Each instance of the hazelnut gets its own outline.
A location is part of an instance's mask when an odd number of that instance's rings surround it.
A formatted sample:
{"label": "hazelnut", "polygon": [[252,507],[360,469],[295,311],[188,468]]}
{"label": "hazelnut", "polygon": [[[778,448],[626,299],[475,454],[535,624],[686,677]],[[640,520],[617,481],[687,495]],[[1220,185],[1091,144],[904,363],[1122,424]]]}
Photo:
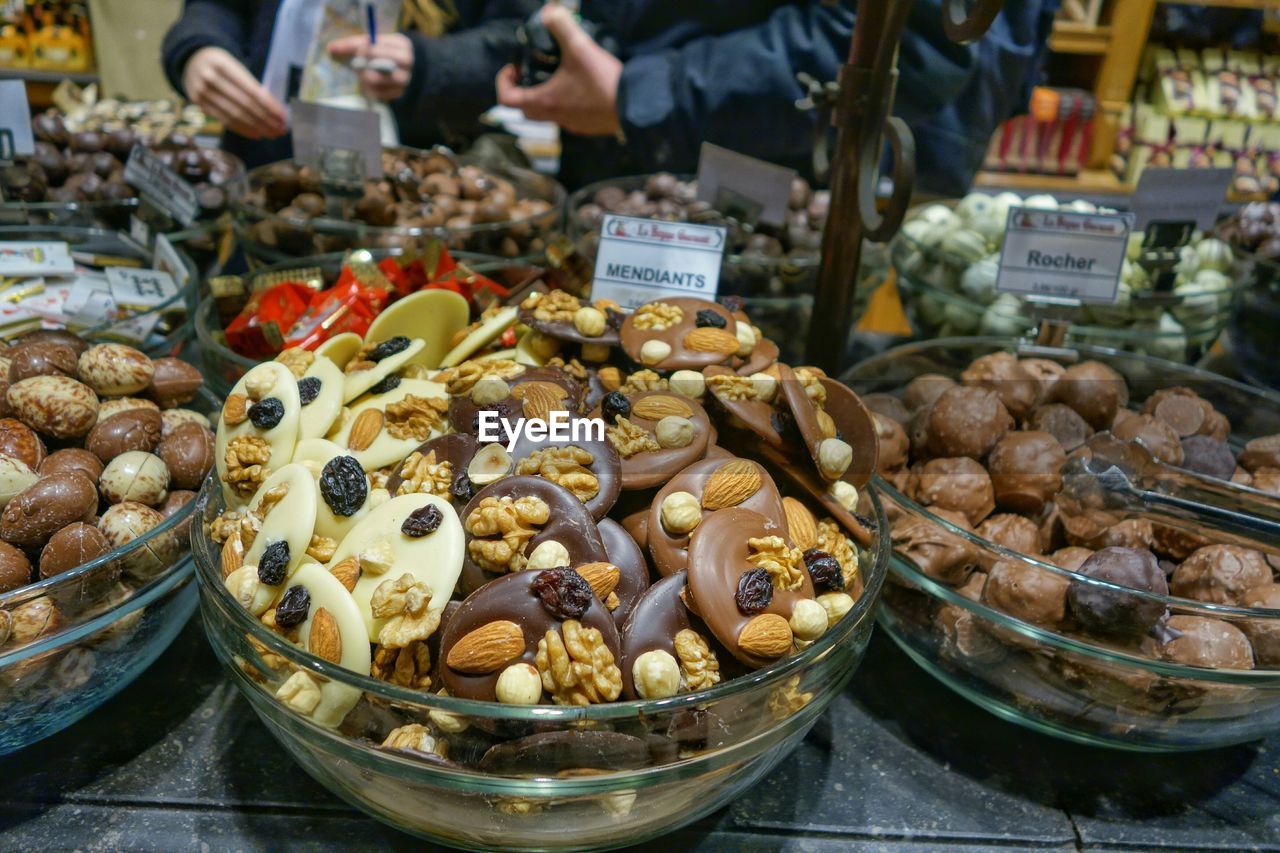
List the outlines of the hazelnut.
{"label": "hazelnut", "polygon": [[833,626],[851,610],[854,604],[853,598],[846,593],[837,592],[823,594],[817,597],[816,601],[822,606],[826,613],[828,623],[828,627]]}
{"label": "hazelnut", "polygon": [[494,404],[506,399],[511,393],[510,388],[504,380],[496,377],[487,377],[479,380],[473,388],[470,395],[472,402],[478,406],[484,406]]}
{"label": "hazelnut", "polygon": [[495,685],[495,697],[499,703],[517,705],[531,705],[538,704],[542,696],[542,681],[537,669],[531,664],[521,662],[506,667],[499,675]]}
{"label": "hazelnut", "polygon": [[738,322],[736,326],[735,333],[737,339],[739,343],[739,348],[736,353],[737,356],[744,358],[748,356],[756,346],[756,336],[753,329],[748,323],[742,322]]}
{"label": "hazelnut", "polygon": [[663,341],[654,339],[645,342],[642,346],[640,352],[640,359],[644,364],[652,366],[661,362],[670,356],[672,350],[671,346]]}
{"label": "hazelnut", "polygon": [[852,447],[846,442],[840,439],[832,438],[822,439],[818,446],[818,466],[822,475],[829,480],[835,480],[841,478],[852,463]]}
{"label": "hazelnut", "polygon": [[637,657],[632,668],[632,677],[636,692],[642,699],[650,700],[668,698],[677,694],[681,683],[681,671],[678,663],[673,655],[663,649],[654,649],[646,652]]}
{"label": "hazelnut", "polygon": [[854,512],[858,504],[859,496],[857,489],[851,484],[842,480],[835,480],[828,488],[828,494],[836,500],[842,507],[850,512]]}
{"label": "hazelnut", "polygon": [[824,633],[830,624],[827,612],[823,605],[814,600],[808,599],[799,599],[794,604],[789,624],[795,637],[804,641],[814,641]]}
{"label": "hazelnut", "polygon": [[702,399],[706,387],[704,374],[694,370],[682,369],[674,372],[670,378],[669,383],[670,390],[690,399]]}
{"label": "hazelnut", "polygon": [[567,548],[559,542],[554,540],[547,540],[538,545],[529,556],[526,565],[526,570],[541,570],[569,566],[571,561]]}
{"label": "hazelnut", "polygon": [[578,309],[574,315],[573,320],[574,326],[579,333],[587,337],[597,337],[605,332],[607,325],[606,317],[603,312],[596,308],[585,306]]}
{"label": "hazelnut", "polygon": [[507,450],[500,444],[495,443],[484,446],[476,453],[469,464],[467,470],[468,477],[474,485],[483,486],[505,477],[512,470],[513,462]]}
{"label": "hazelnut", "polygon": [[584,362],[593,363],[599,363],[607,361],[611,354],[611,348],[605,344],[585,343],[581,345],[580,356]]}
{"label": "hazelnut", "polygon": [[669,449],[686,447],[692,443],[695,433],[694,425],[689,419],[677,416],[668,416],[661,419],[656,426],[655,431],[656,440],[661,447]]}
{"label": "hazelnut", "polygon": [[680,536],[690,533],[699,525],[702,515],[701,505],[697,498],[689,492],[679,491],[670,494],[663,501],[660,508],[661,525],[671,536]]}
{"label": "hazelnut", "polygon": [[[775,377],[767,373],[757,372],[748,377],[752,384],[755,398],[763,402],[772,402],[776,396],[778,389],[778,382]],[[826,413],[819,410],[819,415],[826,415]]]}

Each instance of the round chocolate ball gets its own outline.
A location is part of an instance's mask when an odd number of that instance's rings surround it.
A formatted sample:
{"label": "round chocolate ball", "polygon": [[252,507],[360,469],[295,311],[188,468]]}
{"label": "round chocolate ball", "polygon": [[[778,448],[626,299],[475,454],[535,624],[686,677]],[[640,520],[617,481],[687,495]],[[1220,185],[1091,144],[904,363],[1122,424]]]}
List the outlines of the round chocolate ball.
{"label": "round chocolate ball", "polygon": [[1233,451],[1227,443],[1204,435],[1190,435],[1181,440],[1183,455],[1182,467],[1186,470],[1208,477],[1229,481],[1235,472],[1236,463]]}
{"label": "round chocolate ball", "polygon": [[1022,562],[1009,560],[997,562],[991,569],[983,591],[983,600],[991,606],[1025,622],[1055,630],[1064,622],[1066,611],[1066,597],[1070,581],[1067,577]]}
{"label": "round chocolate ball", "polygon": [[992,482],[995,499],[998,504],[1015,512],[1037,515],[1062,487],[1061,471],[1066,462],[1066,455],[1057,439],[1048,432],[1034,431],[1012,431],[1002,436],[991,451],[987,466]]}
{"label": "round chocolate ball", "polygon": [[1249,670],[1254,668],[1253,650],[1246,635],[1233,624],[1217,619],[1186,615],[1174,615],[1167,621],[1167,628],[1170,639],[1161,646],[1161,656],[1164,660],[1193,667]]}
{"label": "round chocolate ball", "polygon": [[1195,551],[1175,569],[1169,583],[1172,593],[1178,596],[1216,604],[1241,604],[1249,589],[1272,582],[1272,573],[1263,553],[1235,545],[1212,544]]}
{"label": "round chocolate ball", "polygon": [[262,178],[262,186],[265,193],[266,200],[271,209],[278,210],[287,206],[300,191],[300,187],[298,170],[292,163],[278,163],[268,166]]}
{"label": "round chocolate ball", "polygon": [[908,410],[914,413],[933,404],[943,393],[957,384],[951,378],[937,374],[923,374],[914,378],[905,388],[902,395],[902,402]]}
{"label": "round chocolate ball", "polygon": [[[1094,586],[1078,580],[1072,582],[1068,591],[1068,602],[1072,613],[1086,631],[1100,635],[1136,639],[1150,632],[1166,614],[1167,609],[1163,602],[1111,589]],[[1095,552],[1081,564],[1077,574],[1144,592],[1167,595],[1169,591],[1166,577],[1154,554],[1150,550],[1121,547],[1108,547]]]}
{"label": "round chocolate ball", "polygon": [[978,358],[961,374],[961,380],[964,384],[988,389],[995,392],[1008,411],[1014,418],[1021,420],[1029,413],[1039,398],[1040,385],[1021,365],[1016,357],[1010,353],[1001,351]]}
{"label": "round chocolate ball", "polygon": [[1121,440],[1140,443],[1157,460],[1172,466],[1181,466],[1184,460],[1182,445],[1177,432],[1164,421],[1150,415],[1142,414],[1113,425],[1112,433]]}
{"label": "round chocolate ball", "polygon": [[1037,556],[1041,554],[1040,526],[1034,521],[1026,517],[1010,513],[1003,513],[988,517],[976,529],[977,535],[1014,552],[1031,556]]}
{"label": "round chocolate ball", "polygon": [[1014,427],[1014,421],[996,393],[988,389],[974,386],[958,386],[946,389],[937,399],[931,408],[927,427],[929,452],[936,456],[945,457],[967,456],[975,459],[985,458],[999,438]]}
{"label": "round chocolate ball", "polygon": [[1049,403],[1035,408],[1024,424],[1025,429],[1048,433],[1055,437],[1064,451],[1069,453],[1080,447],[1095,433],[1089,425],[1073,408],[1061,403]]}
{"label": "round chocolate ball", "polygon": [[1122,376],[1110,367],[1097,361],[1085,361],[1067,368],[1053,387],[1052,400],[1066,404],[1080,414],[1094,429],[1105,429],[1109,427],[1118,409],[1123,408],[1128,402],[1128,388]]}
{"label": "round chocolate ball", "polygon": [[977,525],[994,510],[994,499],[990,477],[985,469],[973,459],[966,457],[932,459],[913,467],[908,487],[908,495],[925,507],[950,510],[963,515],[971,525]]}

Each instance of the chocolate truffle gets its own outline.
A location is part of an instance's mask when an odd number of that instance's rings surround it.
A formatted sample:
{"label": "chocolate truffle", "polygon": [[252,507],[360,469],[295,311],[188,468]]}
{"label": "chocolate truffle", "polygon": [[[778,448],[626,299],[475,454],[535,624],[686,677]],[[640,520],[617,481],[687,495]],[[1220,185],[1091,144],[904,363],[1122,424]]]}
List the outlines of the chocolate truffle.
{"label": "chocolate truffle", "polygon": [[1222,480],[1230,480],[1236,468],[1236,464],[1233,452],[1227,443],[1204,435],[1192,435],[1182,439],[1183,461],[1181,467],[1194,473]]}
{"label": "chocolate truffle", "polygon": [[1152,549],[1159,555],[1177,562],[1184,560],[1197,550],[1211,544],[1212,541],[1191,531],[1165,524],[1152,524],[1153,543]]}
{"label": "chocolate truffle", "polygon": [[1272,574],[1263,554],[1240,546],[1215,544],[1200,548],[1179,565],[1170,579],[1170,588],[1174,595],[1217,604],[1240,604],[1244,595],[1249,589],[1271,582]]}
{"label": "chocolate truffle", "polygon": [[1011,431],[1002,436],[991,451],[988,461],[988,467],[996,502],[1003,507],[1019,513],[1038,514],[1062,487],[1061,471],[1066,462],[1066,455],[1057,439],[1051,433],[1038,431]]}
{"label": "chocolate truffle", "polygon": [[1172,638],[1161,646],[1161,657],[1165,660],[1180,664],[1199,667],[1248,670],[1254,668],[1253,653],[1248,639],[1240,629],[1225,621],[1197,616],[1175,615],[1168,620],[1167,627]]}
{"label": "chocolate truffle", "polygon": [[983,594],[983,599],[987,604],[1016,618],[1046,628],[1057,629],[1065,619],[1067,590],[1071,583],[1069,579],[1051,571],[1016,561],[999,561],[992,567]]}
{"label": "chocolate truffle", "polygon": [[878,445],[877,469],[882,475],[891,473],[902,467],[908,461],[909,441],[902,424],[890,417],[878,412],[872,411]]}
{"label": "chocolate truffle", "polygon": [[923,374],[913,379],[903,391],[902,402],[910,412],[916,412],[931,405],[947,390],[957,384],[948,377],[937,374]]}
{"label": "chocolate truffle", "polygon": [[1041,402],[1050,398],[1053,388],[1065,371],[1065,367],[1057,362],[1046,359],[1036,358],[1020,359],[1020,366],[1037,382],[1038,388],[1037,403]]}
{"label": "chocolate truffle", "polygon": [[975,531],[977,535],[1018,553],[1034,556],[1041,554],[1039,526],[1029,518],[1014,514],[1005,513],[989,517],[979,525]]}
{"label": "chocolate truffle", "polygon": [[1181,466],[1184,460],[1183,452],[1180,438],[1173,428],[1163,421],[1153,416],[1143,414],[1113,426],[1112,433],[1118,438],[1125,441],[1136,441],[1148,450],[1155,459],[1171,466]]}
{"label": "chocolate truffle", "polygon": [[1095,431],[1075,410],[1063,403],[1049,403],[1036,408],[1024,424],[1024,429],[1046,432],[1054,436],[1065,452],[1069,453],[1082,446]]}
{"label": "chocolate truffle", "polygon": [[1204,433],[1214,411],[1212,405],[1188,388],[1182,387],[1174,387],[1157,391],[1145,401],[1142,409],[1143,413],[1151,415],[1165,423],[1181,438]]}
{"label": "chocolate truffle", "polygon": [[976,525],[994,510],[994,499],[990,477],[983,467],[969,457],[932,459],[913,468],[909,496],[924,506],[935,509],[946,509],[963,514],[971,525]]}
{"label": "chocolate truffle", "polygon": [[1251,473],[1263,467],[1280,468],[1280,434],[1253,439],[1246,444],[1238,459],[1239,465]]}
{"label": "chocolate truffle", "polygon": [[1280,496],[1280,468],[1270,467],[1261,467],[1252,476],[1252,487],[1261,491]]}
{"label": "chocolate truffle", "polygon": [[892,419],[896,421],[905,428],[911,418],[911,412],[901,400],[891,394],[879,393],[860,395],[865,406],[870,410]]}
{"label": "chocolate truffle", "polygon": [[[924,574],[948,584],[957,585],[965,580],[977,561],[974,547],[962,537],[929,520],[916,516],[908,516],[892,526],[892,538],[894,550],[914,563]],[[969,531],[970,527],[963,515],[942,509],[935,509],[933,514],[963,530]]]}
{"label": "chocolate truffle", "polygon": [[[1164,603],[1110,589],[1093,586],[1081,581],[1072,581],[1068,591],[1068,601],[1072,613],[1087,631],[1103,635],[1136,639],[1146,634],[1159,623],[1167,611]],[[1120,547],[1108,547],[1094,553],[1082,563],[1077,573],[1088,577],[1137,590],[1162,595],[1168,595],[1167,580],[1154,555],[1150,550]]]}
{"label": "chocolate truffle", "polygon": [[972,386],[956,386],[943,392],[931,409],[927,426],[929,451],[935,456],[944,457],[967,456],[976,459],[984,458],[1001,436],[1013,428],[1013,419],[997,395],[988,389]]}
{"label": "chocolate truffle", "polygon": [[1128,389],[1122,376],[1110,367],[1097,361],[1085,361],[1067,368],[1054,386],[1051,400],[1064,403],[1076,411],[1095,429],[1104,429],[1110,425],[1117,410],[1125,406],[1128,399]]}
{"label": "chocolate truffle", "polygon": [[[1252,644],[1258,665],[1266,667],[1280,667],[1280,618],[1242,620],[1239,625]],[[1267,583],[1247,591],[1241,598],[1241,603],[1246,607],[1280,610],[1280,583]]]}
{"label": "chocolate truffle", "polygon": [[985,388],[996,393],[1007,410],[1015,418],[1021,420],[1031,411],[1039,397],[1040,385],[1022,366],[1013,354],[1002,351],[977,358],[961,375],[961,381],[966,385]]}
{"label": "chocolate truffle", "polygon": [[1089,549],[1076,546],[1071,546],[1054,551],[1047,560],[1064,569],[1071,571],[1078,571],[1080,567],[1094,552]]}

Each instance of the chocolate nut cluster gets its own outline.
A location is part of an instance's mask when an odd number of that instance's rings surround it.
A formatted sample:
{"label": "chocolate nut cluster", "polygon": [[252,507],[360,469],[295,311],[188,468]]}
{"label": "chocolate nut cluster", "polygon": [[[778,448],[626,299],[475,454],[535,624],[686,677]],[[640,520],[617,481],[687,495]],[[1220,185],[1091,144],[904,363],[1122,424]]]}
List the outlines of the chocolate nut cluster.
{"label": "chocolate nut cluster", "polygon": [[[998,352],[975,359],[956,379],[934,374],[919,375],[897,393],[867,395],[880,437],[880,473],[920,507],[983,540],[1074,573],[1143,592],[1218,605],[1271,608],[1280,598],[1274,560],[1259,550],[1215,541],[1212,536],[1139,518],[1119,521],[1097,515],[1063,489],[1063,471],[1072,457],[1091,454],[1091,442],[1108,432],[1122,441],[1139,443],[1159,464],[1280,495],[1280,434],[1233,443],[1229,420],[1193,388],[1157,386],[1145,399],[1135,399],[1128,381],[1098,360],[1068,364]],[[1274,629],[1267,620],[1228,620],[1181,613],[1158,601],[1091,584],[980,548],[904,506],[891,511],[894,547],[925,574],[1017,620],[1063,635],[1143,658],[1209,668],[1249,669],[1280,667]],[[1037,644],[1024,636],[979,622],[964,609],[942,603],[930,612],[945,653],[990,663]],[[1131,685],[1154,703],[1159,698],[1137,683]],[[1063,671],[1080,663],[1059,659]]]}
{"label": "chocolate nut cluster", "polygon": [[[125,181],[124,170],[134,146],[140,141],[146,142],[166,165],[195,188],[200,207],[200,218],[215,218],[226,211],[233,192],[233,185],[244,173],[243,165],[235,156],[220,150],[197,147],[190,136],[177,132],[157,141],[146,140],[129,127],[121,126],[108,130],[69,130],[61,116],[54,112],[39,114],[32,122],[36,142],[34,155],[5,169],[0,179],[5,199],[16,201],[72,203],[99,202],[129,202],[137,197],[137,189]],[[105,215],[111,225],[121,227],[128,222],[128,209]]]}
{"label": "chocolate nut cluster", "polygon": [[[217,546],[225,590],[270,632],[328,662],[403,688],[510,705],[588,705],[693,694],[790,657],[822,639],[864,595],[864,564],[879,534],[861,492],[877,466],[876,423],[856,395],[815,368],[784,365],[741,308],[693,299],[658,300],[627,314],[605,299],[589,303],[562,291],[535,290],[456,329],[435,328],[448,344],[408,336],[327,342],[314,352],[292,349],[250,370],[232,389],[216,426],[216,464],[224,509],[205,531]],[[578,748],[581,730],[500,737],[500,726],[479,732],[444,713],[423,720],[384,712],[381,698],[317,676],[268,653],[240,665],[294,711],[322,725],[420,759],[492,770],[535,772],[528,751]],[[652,735],[665,743],[702,742],[718,724],[707,711],[678,739],[665,729]],[[606,751],[649,750],[634,733],[592,731]],[[776,701],[785,715],[806,701],[797,681]]]}
{"label": "chocolate nut cluster", "polygon": [[[0,349],[0,594],[10,593],[32,583],[56,577],[119,549],[121,558],[104,564],[72,585],[60,585],[0,616],[0,642],[6,650],[28,643],[86,615],[114,606],[171,566],[185,548],[185,532],[176,529],[133,548],[126,547],[186,507],[213,464],[214,436],[204,415],[188,407],[202,386],[202,377],[192,366],[173,358],[151,358],[131,347],[114,343],[91,343],[65,331],[47,330],[28,333]],[[35,631],[30,616],[38,612],[42,617]]]}
{"label": "chocolate nut cluster", "polygon": [[[550,200],[531,196],[510,179],[474,165],[462,165],[443,151],[388,149],[382,154],[383,180],[366,181],[361,195],[355,199],[330,197],[318,169],[285,161],[254,170],[250,175],[250,189],[244,199],[249,239],[261,245],[293,256],[341,251],[357,245],[368,248],[389,248],[403,245],[407,231],[452,234],[451,247],[510,257],[539,252],[545,247],[544,237],[557,215]],[[370,239],[357,239],[347,222],[384,230]]]}

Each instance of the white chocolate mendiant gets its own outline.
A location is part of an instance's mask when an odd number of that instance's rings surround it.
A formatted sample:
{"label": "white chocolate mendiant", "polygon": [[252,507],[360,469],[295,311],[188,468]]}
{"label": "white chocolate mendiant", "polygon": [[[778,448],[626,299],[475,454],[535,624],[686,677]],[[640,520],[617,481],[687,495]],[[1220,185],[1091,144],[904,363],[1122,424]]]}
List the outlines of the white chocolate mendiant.
{"label": "white chocolate mendiant", "polygon": [[289,559],[286,569],[286,577],[293,574],[302,562],[312,537],[317,510],[317,486],[308,469],[300,464],[292,463],[282,467],[264,482],[249,504],[250,510],[257,510],[264,496],[274,488],[283,485],[288,489],[283,496],[267,513],[257,534],[244,556],[244,564],[257,566],[266,548],[274,542],[285,541],[289,549]]}
{"label": "white chocolate mendiant", "polygon": [[[369,495],[352,516],[339,516],[334,513],[322,495],[317,493],[314,535],[328,537],[339,543],[371,509]],[[318,485],[325,466],[334,458],[351,454],[334,442],[321,438],[301,440],[295,449],[293,461],[306,467]],[[366,475],[366,484],[369,492],[373,491]]]}
{"label": "white chocolate mendiant", "polygon": [[[385,412],[388,405],[402,401],[409,395],[448,401],[449,395],[443,384],[426,380],[402,379],[397,387],[383,394],[369,395],[354,402],[350,407],[350,416],[342,427],[330,439],[341,448],[349,448],[352,428],[363,411],[374,409]],[[424,441],[442,434],[442,428],[447,425],[447,419],[442,417],[437,427],[426,437],[415,438],[411,435],[406,438],[398,438],[393,435],[384,416],[384,424],[370,445],[362,450],[343,450],[358,460],[367,472],[401,461]]]}
{"label": "white chocolate mendiant", "polygon": [[[426,345],[420,338],[411,340],[405,349],[382,359],[369,368],[345,374],[343,402],[347,403],[359,397],[384,379],[410,363]],[[372,342],[370,338],[365,342]]]}
{"label": "white chocolate mendiant", "polygon": [[[273,472],[292,459],[293,451],[299,436],[301,409],[296,379],[287,366],[277,362],[265,362],[249,370],[233,387],[229,396],[240,395],[246,398],[248,407],[258,400],[273,397],[281,401],[284,413],[276,425],[268,429],[259,429],[249,417],[234,426],[227,426],[224,415],[219,415],[216,426],[215,461],[228,509],[237,509],[246,505],[246,500],[226,484],[227,465],[226,450],[230,441],[242,436],[261,438],[269,445],[270,458],[266,467]],[[251,386],[260,392],[252,395],[248,392]]]}
{"label": "white chocolate mendiant", "polygon": [[[286,584],[286,589],[296,586],[303,586],[311,597],[307,618],[299,627],[298,646],[308,650],[316,615],[322,607],[334,617],[340,636],[340,652],[338,665],[362,675],[369,675],[371,667],[371,651],[365,636],[363,618],[355,600],[339,580],[321,565],[308,561],[299,568]],[[310,715],[316,723],[329,727],[336,727],[359,700],[361,691],[347,685],[330,681],[318,683],[322,699]]]}
{"label": "white chocolate mendiant", "polygon": [[303,440],[323,437],[341,413],[345,383],[345,378],[341,369],[331,360],[322,356],[317,356],[305,372],[304,377],[313,377],[321,381],[319,392],[312,402],[302,407],[302,414],[298,439]]}

